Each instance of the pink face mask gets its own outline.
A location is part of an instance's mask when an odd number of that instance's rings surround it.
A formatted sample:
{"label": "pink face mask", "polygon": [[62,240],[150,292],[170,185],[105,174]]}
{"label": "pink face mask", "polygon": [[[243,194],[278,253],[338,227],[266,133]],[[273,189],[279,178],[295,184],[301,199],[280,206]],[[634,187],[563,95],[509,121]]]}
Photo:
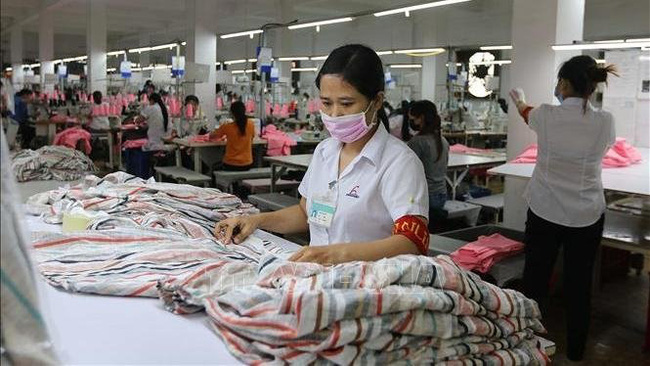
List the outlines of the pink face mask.
{"label": "pink face mask", "polygon": [[368,133],[377,122],[373,122],[370,126],[366,122],[366,113],[372,104],[372,102],[365,111],[355,114],[333,117],[328,115],[321,110],[320,112],[323,123],[333,137],[344,143],[349,143],[354,142],[360,139]]}

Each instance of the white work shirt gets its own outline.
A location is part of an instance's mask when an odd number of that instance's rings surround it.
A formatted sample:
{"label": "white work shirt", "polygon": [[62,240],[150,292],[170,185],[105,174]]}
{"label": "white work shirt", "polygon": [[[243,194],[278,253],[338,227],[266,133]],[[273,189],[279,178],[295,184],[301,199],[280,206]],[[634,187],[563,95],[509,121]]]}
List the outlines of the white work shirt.
{"label": "white work shirt", "polygon": [[164,144],[163,137],[165,136],[164,123],[164,118],[160,106],[157,104],[152,104],[144,108],[141,113],[147,120],[148,129],[147,132],[148,143],[142,148],[145,151],[164,150]]}
{"label": "white work shirt", "polygon": [[595,110],[591,104],[587,103],[586,112],[583,112],[583,98],[567,98],[560,106],[554,106],[546,104],[532,110],[529,115],[529,126],[537,133],[538,147],[538,156],[533,175],[524,194],[531,210],[538,216],[546,220],[560,225],[572,227],[584,227],[594,224],[606,210],[601,174],[601,162],[608,148],[615,144],[615,133],[613,116],[608,112]]}
{"label": "white work shirt", "polygon": [[391,236],[394,221],[406,215],[415,215],[428,218],[429,201],[426,180],[422,163],[408,146],[389,134],[381,123],[377,130],[358,156],[349,164],[339,177],[338,173],[339,159],[342,143],[334,138],[330,138],[320,143],[315,150],[311,163],[299,187],[300,194],[306,198],[307,212],[311,206],[313,197],[326,194],[332,184],[332,197],[335,197],[336,209],[329,229],[322,226],[310,223],[310,245],[316,246],[340,243],[363,242],[384,239]]}

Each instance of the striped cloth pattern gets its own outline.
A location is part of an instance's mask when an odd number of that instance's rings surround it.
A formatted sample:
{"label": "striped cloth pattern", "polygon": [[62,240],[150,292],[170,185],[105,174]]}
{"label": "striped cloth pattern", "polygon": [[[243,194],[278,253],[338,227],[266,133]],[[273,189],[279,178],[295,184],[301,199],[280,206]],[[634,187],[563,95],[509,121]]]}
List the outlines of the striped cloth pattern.
{"label": "striped cloth pattern", "polygon": [[90,158],[79,151],[62,146],[44,146],[35,151],[27,149],[16,153],[12,158],[12,169],[18,182],[37,180],[53,180],[68,181],[80,179],[87,174],[98,170]]}
{"label": "striped cloth pattern", "polygon": [[97,217],[89,223],[87,230],[100,230],[127,227],[151,228],[182,233],[191,238],[213,238],[213,232],[216,222],[229,217],[253,214],[259,212],[253,205],[243,203],[238,197],[210,188],[202,188],[186,185],[167,183],[158,183],[153,180],[146,181],[122,172],[109,174],[102,179],[94,176],[85,177],[84,182],[71,187],[64,187],[32,196],[27,201],[27,212],[33,215],[41,215],[45,222],[53,224],[62,223],[63,213],[77,207],[90,211],[105,211],[109,217]]}
{"label": "striped cloth pattern", "polygon": [[[203,270],[200,275],[162,281],[158,288],[168,309],[183,314],[205,307],[215,330],[236,357],[249,364],[286,362],[297,363],[375,364],[388,362],[503,365],[531,365],[548,364],[549,360],[534,337],[533,332],[545,332],[537,304],[516,291],[500,289],[461,269],[448,256],[430,257],[406,255],[374,262],[358,262],[326,267],[315,264],[288,262],[274,255],[267,255],[259,261],[256,283],[251,285],[249,273],[232,280],[232,271],[219,269]],[[220,283],[231,280],[239,284],[224,292]]]}

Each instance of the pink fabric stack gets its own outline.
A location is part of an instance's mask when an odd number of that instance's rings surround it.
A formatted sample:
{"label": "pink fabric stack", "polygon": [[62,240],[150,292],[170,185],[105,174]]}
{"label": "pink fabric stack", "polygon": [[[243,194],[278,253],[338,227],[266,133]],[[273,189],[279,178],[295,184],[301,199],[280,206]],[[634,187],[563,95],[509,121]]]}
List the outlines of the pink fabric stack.
{"label": "pink fabric stack", "polygon": [[285,104],[282,105],[280,113],[280,117],[283,118],[289,118],[289,105],[285,103]]}
{"label": "pink fabric stack", "polygon": [[81,128],[77,127],[72,127],[74,128],[69,128],[55,135],[54,141],[54,145],[59,145],[68,147],[75,150],[80,139],[83,143],[83,147],[84,151],[87,155],[91,153],[92,149],[90,142],[91,134],[87,131]]}
{"label": "pink fabric stack", "polygon": [[266,102],[265,105],[265,112],[266,116],[271,116],[271,104],[268,102]]}
{"label": "pink fabric stack", "polygon": [[122,143],[122,149],[139,149],[146,145],[148,143],[148,139],[146,138],[140,138],[142,139],[128,140]]}
{"label": "pink fabric stack", "polygon": [[451,153],[466,154],[478,154],[487,152],[491,152],[493,150],[488,149],[484,149],[474,148],[468,147],[462,144],[455,144],[451,146],[450,147],[449,152]]}
{"label": "pink fabric stack", "polygon": [[466,244],[454,252],[450,255],[454,262],[465,269],[477,271],[483,273],[487,273],[493,265],[504,258],[517,254],[523,250],[524,244],[520,242],[510,239],[497,233],[489,236],[480,236],[477,241]]}
{"label": "pink fabric stack", "polygon": [[188,103],[185,107],[185,117],[188,119],[192,119],[194,116],[194,109],[193,105]]}
{"label": "pink fabric stack", "polygon": [[211,138],[210,134],[209,133],[201,135],[197,135],[189,137],[189,141],[192,142],[202,142],[225,141],[225,136],[224,136],[220,138]]}
{"label": "pink fabric stack", "polygon": [[248,99],[246,102],[245,106],[246,108],[246,113],[249,114],[253,114],[255,111],[255,101],[252,99]]}
{"label": "pink fabric stack", "polygon": [[[625,138],[620,138],[616,138],[615,144],[607,152],[603,158],[602,163],[602,168],[616,168],[625,167],[642,162],[642,157],[638,150],[629,144]],[[535,164],[537,160],[538,151],[538,147],[535,143],[528,147],[511,162],[514,163],[520,163],[524,164],[529,163]]]}
{"label": "pink fabric stack", "polygon": [[267,156],[284,156],[291,155],[291,146],[297,146],[297,142],[290,138],[287,134],[283,132],[278,130],[274,125],[269,125],[265,127],[261,137],[267,140]]}
{"label": "pink fabric stack", "polygon": [[281,107],[279,103],[276,103],[273,107],[273,116],[278,117],[280,117],[281,111]]}
{"label": "pink fabric stack", "polygon": [[309,100],[307,104],[307,108],[310,114],[316,113],[320,111],[322,106],[321,103],[320,99],[312,99],[314,100]]}
{"label": "pink fabric stack", "polygon": [[219,110],[223,109],[224,105],[223,100],[221,97],[217,97],[216,100],[216,105],[218,110]]}

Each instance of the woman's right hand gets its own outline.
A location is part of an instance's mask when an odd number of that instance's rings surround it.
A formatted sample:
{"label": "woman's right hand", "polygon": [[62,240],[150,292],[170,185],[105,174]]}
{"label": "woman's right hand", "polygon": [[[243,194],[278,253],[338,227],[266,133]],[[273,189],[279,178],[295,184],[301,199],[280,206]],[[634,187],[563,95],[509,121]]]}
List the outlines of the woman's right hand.
{"label": "woman's right hand", "polygon": [[259,215],[255,215],[251,216],[242,216],[229,218],[218,223],[215,228],[215,237],[223,243],[227,245],[232,243],[236,244],[240,244],[258,228],[260,224]]}

